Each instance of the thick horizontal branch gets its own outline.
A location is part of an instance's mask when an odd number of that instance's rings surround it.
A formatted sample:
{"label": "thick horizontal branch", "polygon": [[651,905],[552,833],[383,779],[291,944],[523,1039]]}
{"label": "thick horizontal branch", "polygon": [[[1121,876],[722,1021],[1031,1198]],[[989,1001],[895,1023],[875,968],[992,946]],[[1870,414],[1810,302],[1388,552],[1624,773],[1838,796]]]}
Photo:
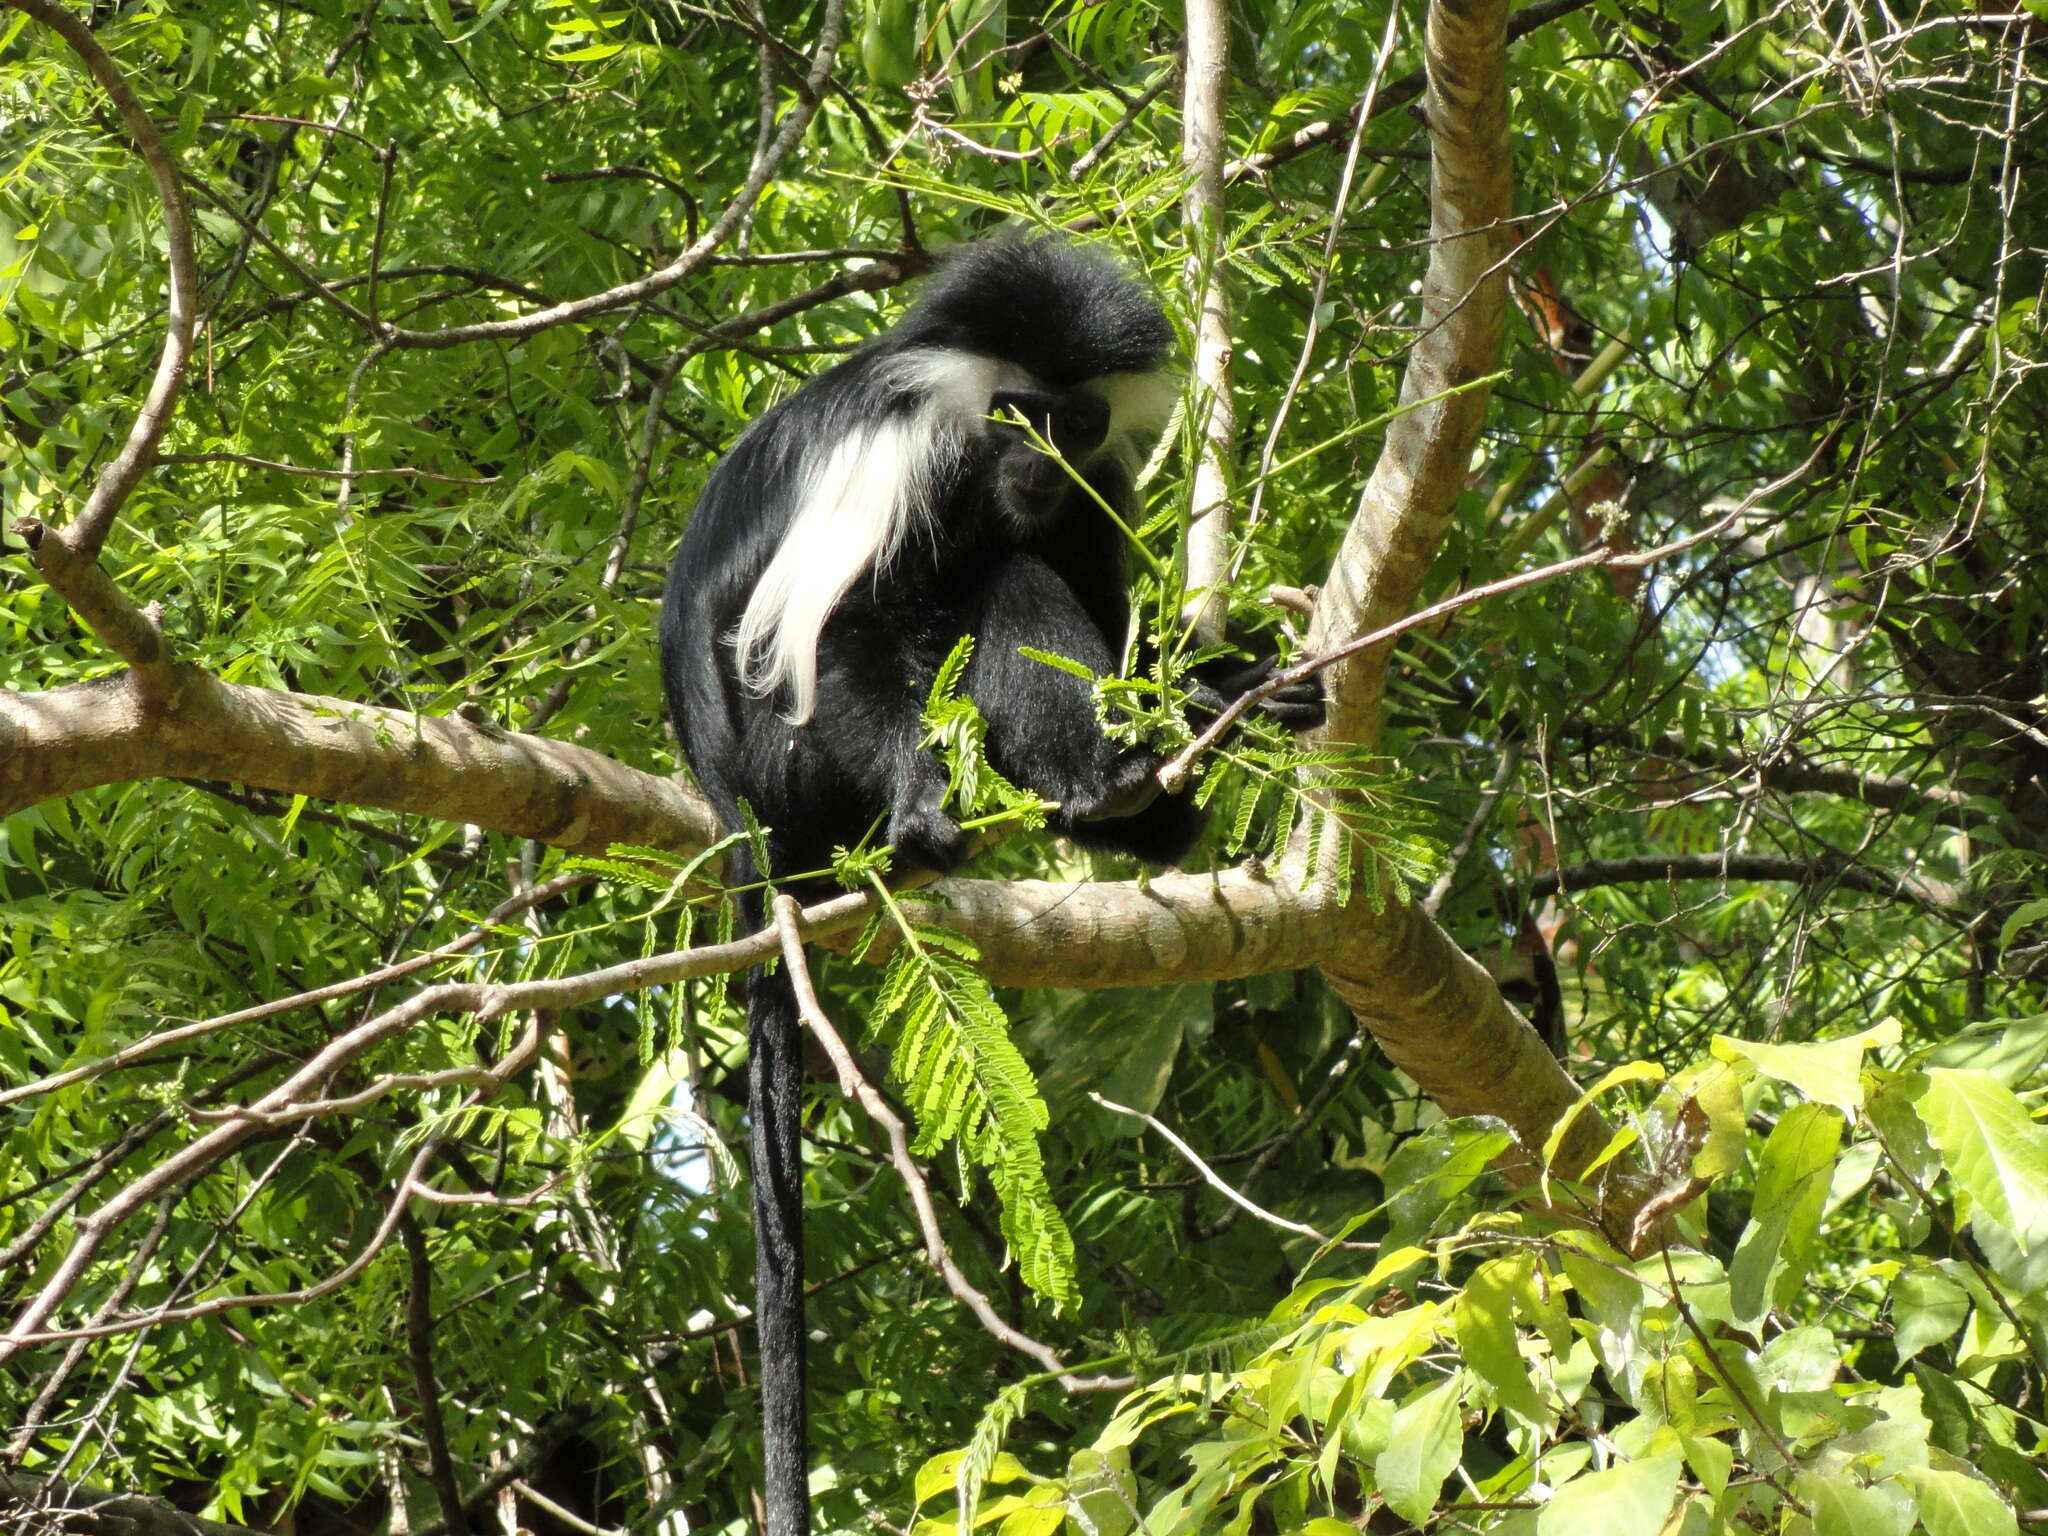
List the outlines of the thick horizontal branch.
{"label": "thick horizontal branch", "polygon": [[535,840],[572,851],[599,852],[619,842],[692,853],[717,838],[715,819],[706,804],[675,782],[633,769],[584,748],[449,716],[426,716],[338,699],[228,684],[193,666],[169,667],[170,686],[162,698],[147,697],[131,672],[40,693],[0,692],[0,817],[52,798],[108,784],[163,777],[214,780],[419,815]]}

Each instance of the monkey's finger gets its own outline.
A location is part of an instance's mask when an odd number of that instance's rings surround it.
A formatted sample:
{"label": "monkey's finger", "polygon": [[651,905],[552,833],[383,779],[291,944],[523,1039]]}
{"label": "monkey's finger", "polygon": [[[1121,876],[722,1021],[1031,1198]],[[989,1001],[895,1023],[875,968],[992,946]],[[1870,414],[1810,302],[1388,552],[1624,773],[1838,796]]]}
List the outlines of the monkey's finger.
{"label": "monkey's finger", "polygon": [[1258,709],[1263,716],[1290,730],[1301,731],[1321,726],[1326,717],[1326,701],[1319,679],[1309,679],[1282,689],[1260,703]]}

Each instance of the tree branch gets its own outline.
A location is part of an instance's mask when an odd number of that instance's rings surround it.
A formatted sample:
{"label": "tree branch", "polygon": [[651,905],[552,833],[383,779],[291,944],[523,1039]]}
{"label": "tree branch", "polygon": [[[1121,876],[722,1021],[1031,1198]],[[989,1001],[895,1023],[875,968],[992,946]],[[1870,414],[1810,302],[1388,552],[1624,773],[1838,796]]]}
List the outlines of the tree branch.
{"label": "tree branch", "polygon": [[[84,562],[95,562],[115,516],[152,461],[153,450],[169,424],[192,345],[198,276],[191,230],[175,160],[128,81],[83,21],[52,0],[0,0],[57,32],[105,90],[153,178],[164,212],[169,275],[166,337],[152,383],[121,451],[102,472],[83,509],[58,536],[66,552]],[[124,659],[140,660],[117,646]]]}
{"label": "tree branch", "polygon": [[636,770],[584,748],[449,716],[429,716],[332,698],[229,684],[193,666],[168,667],[169,690],[153,699],[134,671],[38,693],[0,692],[0,817],[50,798],[104,785],[158,776],[218,780],[470,824],[572,850],[600,853],[615,842],[694,852],[717,838],[716,820],[704,802],[674,782]]}
{"label": "tree branch", "polygon": [[1236,405],[1231,391],[1232,317],[1226,283],[1223,161],[1226,144],[1224,120],[1228,78],[1228,27],[1222,0],[1187,0],[1182,112],[1183,126],[1182,163],[1188,179],[1182,201],[1188,248],[1184,279],[1196,309],[1194,376],[1195,450],[1184,557],[1187,595],[1181,619],[1200,644],[1221,641],[1227,609],[1228,559],[1232,517],[1230,471],[1237,449]]}
{"label": "tree branch", "polygon": [[1961,894],[1949,884],[1869,868],[1835,852],[1799,857],[1711,852],[1691,855],[1653,855],[1588,861],[1536,876],[1527,887],[1532,900],[1610,885],[1680,881],[1789,882],[1805,886],[1837,886],[1954,915]]}
{"label": "tree branch", "polygon": [[[1511,161],[1507,135],[1504,0],[1438,0],[1429,10],[1426,46],[1429,80],[1425,106],[1433,153],[1430,254],[1421,292],[1420,329],[1403,375],[1400,404],[1334,565],[1319,594],[1306,648],[1318,655],[1399,621],[1415,604],[1464,481],[1491,396],[1488,387],[1468,387],[1497,367],[1507,295],[1508,218],[1511,210]],[[1378,738],[1387,649],[1347,659],[1326,678],[1330,703],[1327,739],[1371,746]]]}

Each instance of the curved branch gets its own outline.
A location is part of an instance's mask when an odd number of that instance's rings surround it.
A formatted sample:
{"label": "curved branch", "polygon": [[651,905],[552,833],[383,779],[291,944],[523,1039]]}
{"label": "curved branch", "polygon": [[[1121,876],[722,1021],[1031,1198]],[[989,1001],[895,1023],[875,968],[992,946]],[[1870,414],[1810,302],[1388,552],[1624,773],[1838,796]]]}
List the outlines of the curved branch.
{"label": "curved branch", "polygon": [[[1431,252],[1422,288],[1420,326],[1401,384],[1402,412],[1395,417],[1317,605],[1306,649],[1319,655],[1401,619],[1412,607],[1443,537],[1449,513],[1462,490],[1490,397],[1488,387],[1470,387],[1497,366],[1506,304],[1511,183],[1505,78],[1505,5],[1502,0],[1439,0],[1430,7],[1427,34],[1428,86],[1425,108],[1433,150]],[[1349,659],[1329,673],[1329,738],[1368,746],[1378,739],[1387,645]]]}
{"label": "curved branch", "polygon": [[[168,329],[153,381],[120,452],[101,474],[82,511],[58,535],[68,552],[87,562],[97,557],[117,512],[152,462],[153,450],[169,425],[193,342],[198,274],[191,229],[175,159],[125,77],[82,20],[50,0],[0,0],[57,32],[105,90],[151,174],[164,210],[169,272]],[[123,650],[124,659],[140,660]]]}

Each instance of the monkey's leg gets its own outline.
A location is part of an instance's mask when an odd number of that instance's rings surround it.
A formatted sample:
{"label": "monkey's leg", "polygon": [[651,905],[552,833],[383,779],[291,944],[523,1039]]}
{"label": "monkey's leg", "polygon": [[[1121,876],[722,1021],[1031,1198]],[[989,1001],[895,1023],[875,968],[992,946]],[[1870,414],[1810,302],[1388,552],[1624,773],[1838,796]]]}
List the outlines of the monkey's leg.
{"label": "monkey's leg", "polygon": [[921,746],[925,733],[922,711],[946,636],[925,631],[894,610],[871,615],[857,611],[829,625],[821,645],[818,701],[812,719],[799,729],[837,783],[828,788],[867,807],[853,819],[862,821],[887,810],[886,840],[896,849],[899,862],[942,871],[953,867],[965,854],[968,839],[944,808],[948,777],[944,764]]}
{"label": "monkey's leg", "polygon": [[1066,582],[1040,559],[1020,555],[992,571],[980,596],[974,656],[966,676],[966,688],[989,723],[987,742],[991,763],[1006,777],[1062,804],[1050,820],[1057,830],[1082,842],[1119,849],[1156,862],[1171,862],[1185,852],[1198,831],[1199,816],[1186,798],[1161,796],[1154,777],[1163,759],[1157,753],[1116,744],[1105,735],[1088,681],[1022,654],[1025,647],[1067,657],[1101,676],[1115,670],[1116,652]]}

